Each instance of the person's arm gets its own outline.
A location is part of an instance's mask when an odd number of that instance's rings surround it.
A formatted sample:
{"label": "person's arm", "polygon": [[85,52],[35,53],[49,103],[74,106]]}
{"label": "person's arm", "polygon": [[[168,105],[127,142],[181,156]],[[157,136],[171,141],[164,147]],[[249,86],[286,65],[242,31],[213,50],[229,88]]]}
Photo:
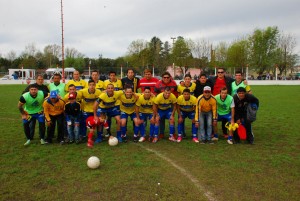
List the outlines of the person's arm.
{"label": "person's arm", "polygon": [[200,99],[197,99],[197,101],[195,109],[195,125],[198,129],[199,125],[199,117],[201,108],[200,103]]}
{"label": "person's arm", "polygon": [[182,121],[182,117],[180,109],[180,105],[176,104],[177,108],[178,118],[178,124],[182,123],[183,119]]}
{"label": "person's arm", "polygon": [[97,119],[97,112],[99,104],[101,101],[101,100],[99,97],[95,102],[93,106],[94,118]]}

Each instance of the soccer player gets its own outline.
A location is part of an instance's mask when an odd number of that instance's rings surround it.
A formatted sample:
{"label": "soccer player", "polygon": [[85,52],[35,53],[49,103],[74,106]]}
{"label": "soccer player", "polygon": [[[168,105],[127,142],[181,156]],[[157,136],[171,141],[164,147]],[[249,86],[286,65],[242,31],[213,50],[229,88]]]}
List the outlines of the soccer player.
{"label": "soccer player", "polygon": [[149,87],[152,93],[154,93],[154,90],[156,83],[160,80],[154,77],[152,77],[152,73],[150,69],[145,69],[144,72],[144,76],[139,82],[139,87],[140,87],[142,92],[144,92],[145,88],[145,87]]}
{"label": "soccer player", "polygon": [[147,119],[149,119],[150,123],[150,130],[149,137],[149,141],[152,142],[154,137],[154,133],[155,121],[156,123],[153,113],[153,105],[155,97],[151,95],[151,91],[150,87],[144,87],[144,91],[143,93],[139,98],[136,103],[136,114],[139,125],[139,129],[141,137],[140,138],[138,141],[140,142],[144,142],[146,140],[145,135],[145,130]]}
{"label": "soccer player", "polygon": [[110,137],[111,135],[107,121],[106,122],[106,117],[104,113],[102,113],[99,118],[95,119],[94,118],[93,116],[88,117],[86,120],[86,125],[88,129],[89,127],[88,139],[87,146],[91,148],[92,148],[94,144],[93,137],[95,128],[96,130],[99,127],[104,127],[107,131]]}
{"label": "soccer player", "polygon": [[207,86],[211,86],[212,91],[212,95],[214,95],[214,96],[220,93],[220,90],[224,87],[226,87],[228,91],[228,94],[231,94],[232,90],[232,85],[231,83],[235,80],[230,77],[226,76],[225,75],[225,68],[221,67],[217,69],[217,76],[211,77],[206,81],[210,84]]}
{"label": "soccer player", "polygon": [[134,94],[133,93],[133,89],[129,86],[127,87],[126,87],[123,94],[119,97],[120,102],[121,118],[121,137],[123,142],[127,142],[127,135],[126,137],[127,127],[126,129],[127,121],[128,117],[131,117],[131,119],[134,123],[134,141],[137,141],[139,127],[135,111],[135,104],[138,98],[138,96]]}
{"label": "soccer player", "polygon": [[45,100],[43,104],[46,122],[47,124],[47,141],[48,143],[52,143],[52,139],[54,136],[55,129],[57,123],[57,131],[58,135],[57,136],[57,140],[61,145],[65,143],[64,138],[64,110],[65,102],[61,99],[60,99],[56,90],[54,91],[50,91],[50,96],[46,99]]}
{"label": "soccer player", "polygon": [[110,72],[109,73],[109,79],[104,81],[104,89],[107,89],[107,87],[110,83],[111,84],[114,86],[114,91],[118,91],[122,89],[123,89],[122,83],[121,80],[117,79],[116,74],[116,72],[112,71]]}
{"label": "soccer player", "polygon": [[24,131],[27,140],[24,146],[28,146],[33,138],[34,136],[33,137],[34,132],[32,132],[33,127],[30,127],[30,125],[31,121],[35,121],[38,120],[39,124],[39,135],[41,144],[45,144],[45,139],[44,141],[45,133],[45,121],[43,111],[43,107],[42,107],[44,99],[44,98],[49,94],[39,90],[38,89],[35,85],[29,85],[29,92],[24,93],[19,99],[18,108],[22,116]]}
{"label": "soccer player", "polygon": [[130,87],[132,88],[134,93],[138,93],[137,92],[139,85],[139,80],[140,82],[139,78],[137,78],[136,79],[135,74],[133,69],[128,69],[127,72],[127,77],[122,78],[121,80],[123,88]]}
{"label": "soccer player", "polygon": [[[105,115],[109,118],[115,117],[117,124],[117,137],[120,143],[121,142],[122,142],[120,126],[121,125],[120,112],[120,101],[118,100],[120,96],[125,92],[121,91],[114,91],[114,85],[112,84],[108,84],[106,89],[106,93],[101,93],[100,95],[94,104],[94,109],[93,107],[94,113],[94,119],[97,119],[102,113],[107,114]],[[98,133],[98,137],[102,135],[102,133]]]}
{"label": "soccer player", "polygon": [[[175,137],[174,136],[175,131],[174,122],[175,124],[174,118],[176,107],[177,100],[175,95],[171,93],[171,89],[167,86],[162,93],[158,94],[156,98],[154,99],[154,103],[153,107],[154,115],[158,120],[163,119],[168,119],[169,121],[169,131],[170,129],[169,140],[172,141],[176,141]],[[153,143],[156,143],[158,140],[158,135],[159,123],[156,123],[155,126]]]}
{"label": "soccer player", "polygon": [[195,97],[190,94],[190,90],[187,88],[183,90],[183,94],[178,97],[177,102],[178,123],[178,135],[177,142],[181,142],[182,138],[182,134],[184,129],[184,125],[183,123],[185,118],[188,118],[192,120],[192,140],[195,142],[199,142],[197,138],[197,129],[195,126],[195,108],[197,100],[196,97]]}
{"label": "soccer player", "polygon": [[91,76],[94,81],[96,85],[96,89],[100,89],[98,90],[103,91],[104,83],[102,80],[99,80],[99,74],[97,70],[93,70]]}
{"label": "soccer player", "polygon": [[68,87],[68,92],[64,97],[63,99],[66,103],[69,102],[69,94],[74,93],[76,94],[76,101],[80,103],[81,103],[81,98],[82,100],[81,96],[82,96],[80,91],[76,91],[76,88],[74,84],[70,84]]}
{"label": "soccer player", "polygon": [[193,95],[196,87],[196,84],[194,82],[190,82],[192,81],[192,78],[190,74],[186,74],[184,78],[184,83],[182,87],[182,85],[178,85],[177,88],[178,94],[181,95],[183,94],[183,90],[187,88],[188,89],[190,90],[190,94]]}
{"label": "soccer player", "polygon": [[53,90],[57,91],[58,95],[62,98],[64,98],[65,94],[66,94],[65,89],[65,84],[63,83],[61,83],[61,74],[59,72],[55,72],[53,76],[53,82],[48,85],[49,91],[55,91]]}
{"label": "soccer player", "polygon": [[203,94],[203,90],[205,86],[210,86],[210,83],[207,82],[207,78],[206,74],[200,74],[199,78],[200,79],[196,80],[196,87],[194,92],[194,96],[197,98],[201,95]]}
{"label": "soccer player", "polygon": [[[222,121],[230,122],[233,126],[234,124],[234,109],[235,105],[232,96],[228,95],[227,92],[227,88],[225,87],[221,89],[220,94],[216,95],[215,98],[217,102],[217,107],[218,121]],[[211,139],[214,141],[218,140],[218,135],[217,133],[218,129],[217,125],[215,126],[214,127],[214,137]],[[232,132],[230,129],[229,133],[228,140],[227,139],[228,144],[233,144],[232,139]],[[227,129],[226,127],[222,125],[223,134],[225,135],[227,133]]]}
{"label": "soccer player", "polygon": [[77,145],[79,142],[79,130],[80,120],[81,108],[80,103],[76,101],[76,96],[77,96],[76,92],[71,92],[73,93],[69,93],[68,97],[68,101],[65,105],[65,110],[64,108],[65,114],[65,116],[67,124],[68,136],[69,142],[70,144],[74,142],[74,139]]}
{"label": "soccer player", "polygon": [[[201,134],[197,137],[201,140],[201,144],[210,143],[208,144],[213,144],[213,141],[211,141],[212,125],[216,127],[217,121],[217,105],[216,100],[212,94],[211,93],[211,89],[209,86],[205,86],[207,87],[204,87],[204,92],[197,100],[196,109],[195,120],[195,124],[197,128],[200,126],[200,128],[198,133]],[[207,128],[206,129],[206,133],[205,130],[204,121],[206,121]]]}
{"label": "soccer player", "polygon": [[[246,129],[247,140],[249,144],[254,144],[254,136],[252,132],[252,129],[251,122],[247,120],[247,105],[250,104],[258,108],[259,106],[259,101],[256,97],[251,94],[246,93],[246,89],[240,86],[237,90],[237,95],[236,93],[233,97],[235,105],[235,109],[234,118],[236,123],[240,124],[240,123],[244,125]],[[239,143],[240,141],[239,137],[235,131],[234,135],[234,139],[235,143]]]}
{"label": "soccer player", "polygon": [[251,94],[252,93],[251,90],[250,86],[246,84],[245,83],[243,79],[243,75],[241,71],[236,71],[235,74],[235,81],[232,82],[232,91],[231,95],[233,96],[237,93],[237,89],[240,87],[242,87],[246,89],[246,92]]}
{"label": "soccer player", "polygon": [[80,76],[79,71],[74,71],[73,74],[73,79],[68,81],[68,82],[65,87],[66,92],[67,91],[70,84],[74,84],[76,88],[77,91],[81,89],[88,88],[88,85],[86,81],[82,79],[80,79]]}
{"label": "soccer player", "polygon": [[[85,123],[87,118],[90,116],[94,116],[94,109],[93,111],[94,104],[100,95],[101,93],[102,92],[94,87],[96,86],[94,80],[89,80],[88,83],[88,88],[83,89],[79,91],[81,95],[81,100],[82,116],[80,130],[80,135],[81,139],[85,139],[86,137],[87,128]],[[100,137],[95,141],[98,143],[102,141],[102,137]]]}

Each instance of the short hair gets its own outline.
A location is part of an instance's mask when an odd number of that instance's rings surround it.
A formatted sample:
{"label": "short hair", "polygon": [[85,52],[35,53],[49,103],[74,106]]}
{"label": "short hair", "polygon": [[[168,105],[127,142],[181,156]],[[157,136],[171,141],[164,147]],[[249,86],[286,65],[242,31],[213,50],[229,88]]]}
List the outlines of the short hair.
{"label": "short hair", "polygon": [[68,88],[73,87],[75,87],[76,88],[74,84],[70,84],[68,87]]}
{"label": "short hair", "polygon": [[109,75],[111,74],[115,74],[116,76],[116,72],[115,71],[111,71],[110,70]]}
{"label": "short hair", "polygon": [[227,70],[223,67],[218,67],[217,69],[219,69],[217,70],[221,69],[225,71]]}
{"label": "short hair", "polygon": [[148,87],[144,87],[144,92],[146,90],[150,90],[151,92],[151,88],[147,86]]}
{"label": "short hair", "polygon": [[167,86],[164,91],[171,91],[171,88]]}
{"label": "short hair", "polygon": [[228,90],[227,87],[224,87],[220,89],[220,93],[222,91]]}
{"label": "short hair", "polygon": [[207,76],[205,73],[201,73],[199,77],[200,77],[200,78],[204,76],[204,77],[208,77]]}
{"label": "short hair", "polygon": [[39,74],[35,76],[36,81],[39,77],[40,77],[44,79],[43,75]]}
{"label": "short hair", "polygon": [[190,93],[190,89],[186,88],[183,90],[183,93],[187,92]]}
{"label": "short hair", "polygon": [[61,79],[62,77],[60,73],[54,73],[53,75],[53,79],[55,76],[59,76]]}
{"label": "short hair", "polygon": [[171,77],[171,74],[170,73],[166,71],[166,73],[165,71],[162,75],[162,77],[165,75],[167,75]]}
{"label": "short hair", "polygon": [[127,72],[127,75],[130,70],[134,71],[132,72],[135,73],[134,69],[130,68],[128,68],[126,74]]}
{"label": "short hair", "polygon": [[133,92],[133,88],[129,86],[126,86],[124,90],[124,91],[128,91],[126,90],[131,89]]}
{"label": "short hair", "polygon": [[88,81],[88,84],[93,83],[95,83],[95,81],[91,79]]}
{"label": "short hair", "polygon": [[187,77],[192,78],[190,74],[187,74],[183,77],[186,78]]}
{"label": "short hair", "polygon": [[110,83],[106,85],[108,86],[107,87],[110,85],[114,87],[115,86],[111,83]]}
{"label": "short hair", "polygon": [[240,71],[236,71],[235,73],[236,74],[234,75],[239,74],[243,75],[244,74]]}
{"label": "short hair", "polygon": [[97,74],[100,73],[96,70],[93,70],[92,73],[96,72]]}
{"label": "short hair", "polygon": [[237,93],[242,92],[246,93],[246,89],[242,87],[240,87],[237,89]]}
{"label": "short hair", "polygon": [[150,69],[146,69],[145,68],[144,73],[151,73],[152,74],[151,70]]}
{"label": "short hair", "polygon": [[29,87],[29,89],[34,88],[38,89],[36,88],[38,87],[34,84],[30,84]]}

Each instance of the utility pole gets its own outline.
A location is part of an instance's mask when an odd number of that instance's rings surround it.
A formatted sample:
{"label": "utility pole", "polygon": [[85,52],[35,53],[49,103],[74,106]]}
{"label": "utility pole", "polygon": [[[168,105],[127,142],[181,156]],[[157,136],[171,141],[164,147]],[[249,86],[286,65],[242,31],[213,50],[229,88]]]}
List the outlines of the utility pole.
{"label": "utility pole", "polygon": [[[175,77],[175,61],[173,61],[173,66],[172,64],[173,68],[173,80]],[[171,37],[172,41],[172,46],[173,44],[172,48],[173,50],[175,42],[176,38],[177,37]],[[173,53],[174,53],[174,52],[173,51]]]}
{"label": "utility pole", "polygon": [[65,83],[65,79],[64,66],[64,28],[63,24],[64,26],[63,19],[63,3],[62,1],[64,0],[61,0],[61,21],[62,37],[62,82]]}

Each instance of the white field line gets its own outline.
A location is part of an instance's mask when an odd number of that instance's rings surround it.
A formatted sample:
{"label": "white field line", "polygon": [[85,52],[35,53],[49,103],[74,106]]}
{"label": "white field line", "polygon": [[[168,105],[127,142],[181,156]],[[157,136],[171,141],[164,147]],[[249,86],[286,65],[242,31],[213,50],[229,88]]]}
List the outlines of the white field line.
{"label": "white field line", "polygon": [[203,192],[206,197],[209,201],[216,201],[218,200],[214,198],[212,193],[206,190],[204,187],[197,178],[196,178],[189,173],[183,168],[178,165],[172,160],[168,158],[162,154],[157,151],[153,150],[154,149],[147,148],[141,145],[142,144],[137,144],[141,147],[147,150],[148,151],[153,153],[157,155],[157,156],[171,164],[171,165],[181,172],[181,174],[188,178],[198,189]]}

